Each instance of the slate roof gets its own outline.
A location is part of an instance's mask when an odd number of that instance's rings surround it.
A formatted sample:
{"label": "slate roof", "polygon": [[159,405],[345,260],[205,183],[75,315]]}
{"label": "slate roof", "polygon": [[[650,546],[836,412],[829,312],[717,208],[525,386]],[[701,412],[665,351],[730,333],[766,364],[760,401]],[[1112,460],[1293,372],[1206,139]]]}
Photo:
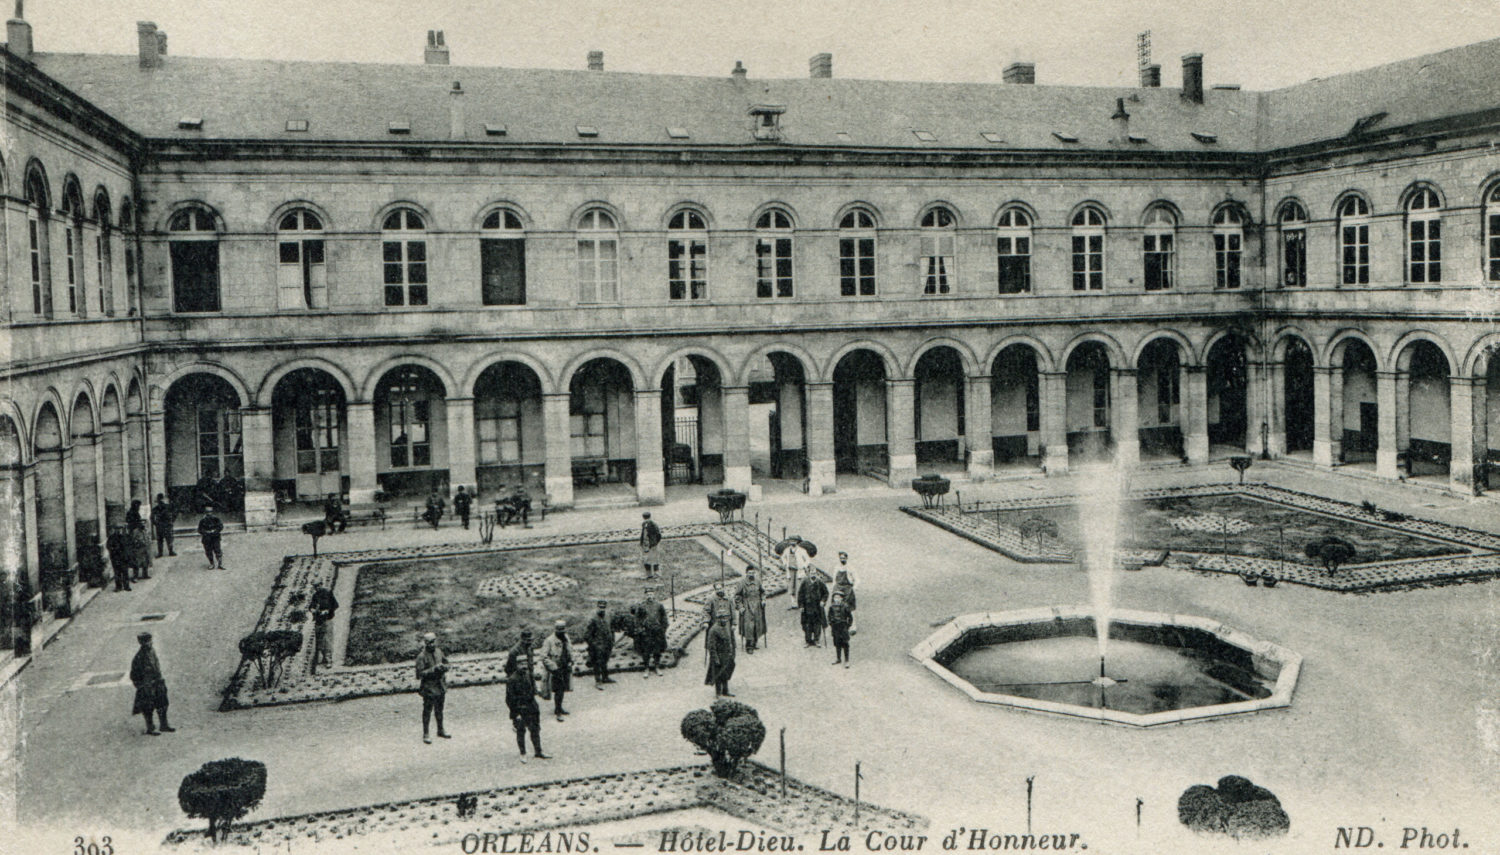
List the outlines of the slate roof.
{"label": "slate roof", "polygon": [[[449,139],[451,84],[462,82],[466,140],[502,144],[754,146],[752,104],[783,105],[782,142],[790,145],[919,149],[1255,152],[1343,137],[1360,117],[1383,111],[1390,115],[1374,129],[1500,107],[1499,39],[1268,92],[1208,89],[1203,104],[1190,104],[1177,89],[906,82],[845,79],[736,79],[629,73],[452,66],[272,61],[166,56],[160,69],[142,70],[133,55],[37,53],[36,67],[148,138],[375,141],[441,141]],[[1131,143],[1113,117],[1119,97],[1125,100]],[[201,131],[178,127],[183,118],[202,118]],[[292,119],[308,120],[307,132],[286,131]],[[390,134],[391,122],[409,122],[409,134]],[[485,125],[504,125],[504,136],[487,135]],[[686,129],[688,139],[672,139],[668,127]],[[579,125],[597,127],[597,137],[580,136]],[[926,143],[913,132],[921,130],[937,138]],[[982,133],[997,134],[1001,142],[989,142]]]}

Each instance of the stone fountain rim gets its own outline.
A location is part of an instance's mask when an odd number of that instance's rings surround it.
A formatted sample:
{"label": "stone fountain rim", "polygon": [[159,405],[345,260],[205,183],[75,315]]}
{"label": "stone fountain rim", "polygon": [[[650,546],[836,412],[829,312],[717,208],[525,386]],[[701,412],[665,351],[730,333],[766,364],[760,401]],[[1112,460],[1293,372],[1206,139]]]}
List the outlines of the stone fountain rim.
{"label": "stone fountain rim", "polygon": [[1184,627],[1204,631],[1255,656],[1276,662],[1280,667],[1272,694],[1266,698],[1143,714],[1081,706],[981,691],[936,661],[936,655],[972,629],[1030,624],[1095,617],[1093,607],[1080,604],[965,614],[952,618],[910,651],[911,656],[940,678],[961,691],[976,702],[1072,718],[1143,727],[1227,717],[1289,707],[1302,662],[1301,655],[1275,643],[1261,640],[1219,621],[1192,615],[1172,614],[1125,608],[1110,610],[1110,623]]}

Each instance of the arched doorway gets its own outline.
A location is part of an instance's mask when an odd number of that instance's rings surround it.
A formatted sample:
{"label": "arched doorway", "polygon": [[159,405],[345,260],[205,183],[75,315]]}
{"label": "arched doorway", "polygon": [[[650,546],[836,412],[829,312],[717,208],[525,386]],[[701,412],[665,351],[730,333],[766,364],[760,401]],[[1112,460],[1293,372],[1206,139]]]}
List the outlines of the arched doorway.
{"label": "arched doorway", "polygon": [[1175,339],[1159,336],[1143,348],[1137,361],[1136,381],[1141,459],[1147,461],[1181,460],[1185,458],[1185,450],[1182,397],[1183,373],[1183,348]]}
{"label": "arched doorway", "polygon": [[692,483],[718,484],[725,480],[727,427],[725,417],[724,385],[722,375],[715,363],[701,356],[690,355],[676,360],[665,371],[661,380],[661,419],[666,483],[670,485]]}
{"label": "arched doorway", "polygon": [[1484,404],[1474,415],[1482,428],[1475,431],[1478,446],[1476,456],[1480,458],[1477,476],[1479,489],[1500,489],[1500,347],[1490,349],[1484,360],[1484,369],[1478,384],[1477,395],[1482,397]]}
{"label": "arched doorway", "polygon": [[1335,397],[1334,414],[1335,439],[1340,442],[1338,460],[1343,463],[1368,463],[1374,461],[1379,442],[1379,412],[1375,373],[1377,364],[1373,352],[1364,342],[1357,339],[1346,339],[1339,347],[1335,362],[1339,369],[1341,393]]}
{"label": "arched doorway", "polygon": [[71,613],[73,560],[70,539],[71,524],[66,511],[66,492],[65,453],[61,417],[50,400],[39,411],[33,434],[33,453],[36,475],[35,508],[38,543],[38,576],[45,610],[66,616]]}
{"label": "arched doorway", "polygon": [[1398,383],[1397,392],[1397,450],[1405,455],[1405,473],[1411,477],[1436,477],[1446,482],[1451,471],[1452,448],[1450,393],[1451,366],[1443,351],[1431,341],[1416,340],[1403,349],[1397,358]]}
{"label": "arched doorway", "polygon": [[569,425],[572,471],[576,496],[602,492],[620,492],[615,485],[625,484],[634,485],[636,481],[637,438],[633,381],[629,369],[617,360],[600,356],[580,366],[569,380]]}
{"label": "arched doorway", "polygon": [[326,371],[315,368],[298,368],[279,378],[272,392],[273,489],[280,496],[303,501],[319,501],[331,494],[342,494],[348,491],[347,422],[346,396],[340,383]]}
{"label": "arched doorway", "polygon": [[1109,460],[1113,445],[1111,433],[1112,413],[1110,391],[1110,362],[1108,352],[1102,343],[1089,341],[1081,344],[1069,355],[1066,366],[1066,429],[1069,454],[1079,460]]}
{"label": "arched doorway", "polygon": [[105,513],[105,529],[123,524],[130,497],[126,464],[128,455],[125,431],[118,393],[112,385],[106,389],[100,408],[101,431],[99,448],[102,459],[102,485]]}
{"label": "arched doorway", "polygon": [[1247,444],[1249,370],[1244,339],[1237,335],[1225,335],[1211,346],[1206,358],[1207,426],[1211,455],[1244,454]]}
{"label": "arched doorway", "polygon": [[914,429],[916,461],[918,465],[934,467],[942,471],[955,471],[965,463],[966,412],[965,373],[962,358],[951,346],[937,346],[925,351],[914,366]]}
{"label": "arched doorway", "polygon": [[546,429],[563,430],[562,425],[544,425],[541,382],[533,368],[517,361],[502,361],[487,367],[476,380],[473,388],[474,406],[477,493],[498,495],[523,485],[534,497],[545,493]]}
{"label": "arched doorway", "polygon": [[1283,413],[1285,436],[1285,449],[1288,454],[1298,454],[1310,452],[1313,447],[1315,416],[1314,382],[1314,358],[1311,348],[1302,338],[1293,337],[1286,340],[1282,370]]}
{"label": "arched doorway", "polygon": [[29,625],[20,619],[36,586],[29,557],[25,519],[25,471],[23,449],[19,432],[10,416],[0,415],[0,514],[11,521],[11,543],[6,546],[6,560],[0,562],[0,649],[16,648],[19,656],[29,652]]}
{"label": "arched doorway", "polygon": [[243,441],[240,409],[243,402],[228,381],[214,374],[192,373],[178,379],[167,392],[164,401],[164,429],[166,436],[166,483],[170,501],[179,513],[199,513],[210,504],[223,515],[237,516],[243,512],[244,482]]}
{"label": "arched doorway", "polygon": [[101,503],[98,472],[99,436],[97,417],[92,403],[86,394],[81,393],[75,400],[71,421],[72,477],[75,557],[80,581],[96,586],[103,585],[104,562],[102,550]]}
{"label": "arched doorway", "polygon": [[995,358],[991,372],[991,440],[996,468],[1014,466],[1029,468],[1040,465],[1041,431],[1041,379],[1037,354],[1033,347],[1023,344],[1014,344],[1004,348]]}
{"label": "arched doorway", "polygon": [[776,351],[765,354],[748,368],[746,379],[749,401],[749,424],[748,437],[752,478],[763,478],[799,480],[808,476],[808,457],[806,439],[806,371],[799,357],[786,352]]}
{"label": "arched doorway", "polygon": [[886,478],[889,473],[887,430],[886,372],[884,363],[878,354],[866,349],[857,349],[844,354],[833,370],[833,432],[836,472]]}
{"label": "arched doorway", "polygon": [[377,383],[374,396],[374,417],[377,481],[386,493],[413,496],[425,495],[434,491],[446,494],[449,488],[446,389],[440,378],[431,369],[418,365],[401,365],[387,371]]}

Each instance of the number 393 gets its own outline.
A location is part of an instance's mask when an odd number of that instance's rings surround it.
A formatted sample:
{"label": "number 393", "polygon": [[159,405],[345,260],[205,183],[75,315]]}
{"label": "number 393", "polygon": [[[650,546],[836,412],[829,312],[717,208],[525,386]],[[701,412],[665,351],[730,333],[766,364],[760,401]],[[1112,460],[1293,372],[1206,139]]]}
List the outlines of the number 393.
{"label": "number 393", "polygon": [[111,837],[103,836],[97,844],[92,839],[86,840],[81,835],[74,838],[73,855],[116,855],[113,847]]}

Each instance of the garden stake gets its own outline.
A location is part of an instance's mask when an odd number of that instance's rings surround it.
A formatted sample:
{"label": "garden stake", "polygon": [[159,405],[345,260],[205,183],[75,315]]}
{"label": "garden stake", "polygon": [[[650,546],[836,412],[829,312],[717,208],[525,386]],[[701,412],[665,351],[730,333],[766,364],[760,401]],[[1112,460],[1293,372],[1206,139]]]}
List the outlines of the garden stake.
{"label": "garden stake", "polygon": [[860,769],[860,762],[856,761],[855,765],[854,786],[854,798],[855,802],[854,807],[854,822],[856,829],[860,829],[860,782],[862,777]]}
{"label": "garden stake", "polygon": [[1136,803],[1137,835],[1138,837],[1140,831],[1143,800],[1137,796]]}
{"label": "garden stake", "polygon": [[781,796],[784,801],[787,795],[786,772],[786,752],[785,737],[786,727],[780,728],[780,767],[781,789]]}
{"label": "garden stake", "polygon": [[1027,777],[1027,830],[1029,834],[1032,829],[1032,811],[1034,775]]}

